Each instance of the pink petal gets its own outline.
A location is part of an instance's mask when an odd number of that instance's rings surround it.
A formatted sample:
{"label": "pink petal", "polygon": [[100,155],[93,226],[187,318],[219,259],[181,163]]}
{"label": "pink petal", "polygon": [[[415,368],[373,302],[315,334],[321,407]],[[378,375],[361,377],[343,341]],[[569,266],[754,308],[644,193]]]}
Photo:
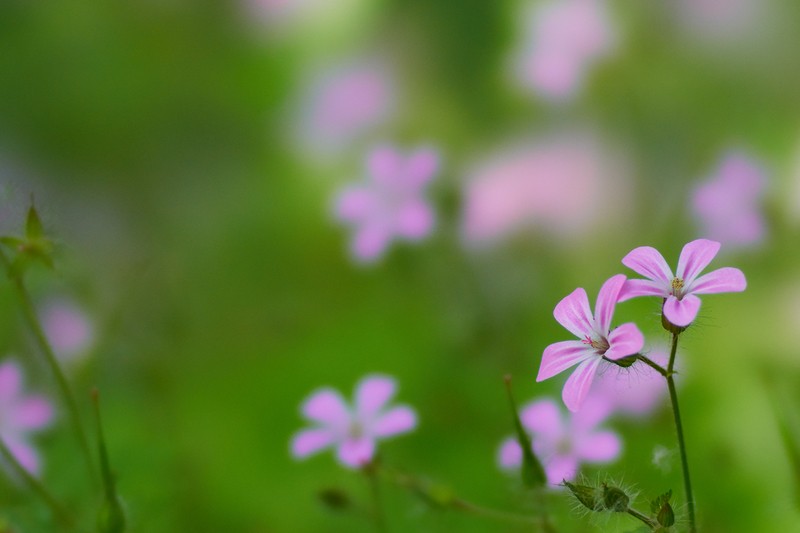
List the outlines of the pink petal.
{"label": "pink petal", "polygon": [[553,484],[559,484],[565,479],[569,481],[575,479],[578,472],[578,468],[579,464],[577,458],[571,455],[565,456],[556,455],[547,461],[544,466],[548,479],[548,483]]}
{"label": "pink petal", "polygon": [[369,463],[372,459],[375,449],[375,444],[373,439],[365,437],[358,439],[347,439],[340,444],[337,451],[337,456],[340,462],[345,465],[352,468],[359,468]]}
{"label": "pink petal", "polygon": [[408,239],[415,240],[421,239],[429,234],[434,225],[434,213],[427,203],[418,200],[410,202],[405,205],[397,212],[396,219],[396,230],[398,234]]}
{"label": "pink petal", "polygon": [[407,432],[415,428],[417,422],[415,413],[410,407],[400,406],[391,409],[377,419],[374,423],[371,429],[372,436],[381,437],[385,437],[401,433]]}
{"label": "pink petal", "polygon": [[536,380],[538,382],[545,380],[586,359],[595,356],[594,349],[580,341],[561,341],[550,345],[544,350],[540,367]]}
{"label": "pink petal", "polygon": [[352,252],[358,259],[367,262],[373,261],[379,258],[384,252],[387,247],[391,237],[390,233],[383,227],[379,225],[368,225],[357,230],[352,243]]}
{"label": "pink petal", "polygon": [[718,253],[720,246],[719,242],[703,239],[698,239],[689,243],[684,246],[680,255],[676,272],[676,276],[684,280],[687,285],[692,283],[700,272],[709,264]]}
{"label": "pink petal", "polygon": [[638,353],[644,345],[644,339],[643,335],[634,323],[626,323],[612,330],[608,336],[609,348],[604,354],[608,359],[615,360]]}
{"label": "pink petal", "polygon": [[291,452],[292,456],[299,459],[315,453],[329,446],[335,442],[336,436],[334,432],[328,429],[309,429],[296,433],[291,442]]}
{"label": "pink petal", "polygon": [[581,363],[572,374],[565,384],[562,393],[562,397],[565,404],[570,411],[574,412],[578,411],[591,385],[598,366],[603,359],[600,357],[591,357]]}
{"label": "pink petal", "polygon": [[647,246],[643,246],[634,249],[630,252],[622,259],[622,263],[639,274],[648,278],[654,281],[660,281],[669,284],[674,277],[671,270],[662,255],[655,248]]}
{"label": "pink petal", "polygon": [[580,459],[591,462],[608,462],[612,461],[618,457],[621,451],[622,443],[617,434],[609,431],[604,431],[584,436],[576,443],[576,448],[575,453]]}
{"label": "pink petal", "polygon": [[0,367],[0,399],[4,403],[16,397],[21,392],[21,372],[19,367],[15,361],[5,361]]}
{"label": "pink petal", "polygon": [[394,395],[396,390],[396,384],[395,380],[387,376],[374,375],[363,378],[356,387],[355,396],[355,409],[358,419],[362,422],[372,420]]}
{"label": "pink petal", "polygon": [[618,296],[618,302],[622,302],[634,297],[641,296],[660,296],[666,298],[669,294],[669,290],[662,281],[657,281],[641,279],[630,279],[625,282]]}
{"label": "pink petal", "polygon": [[509,469],[519,467],[522,462],[522,449],[515,438],[509,437],[503,441],[498,451],[498,463],[502,469]]}
{"label": "pink petal", "polygon": [[674,297],[669,297],[665,303],[663,308],[663,312],[667,319],[673,324],[680,327],[688,326],[696,317],[701,303],[700,299],[692,294],[687,294],[680,301]]}
{"label": "pink petal", "polygon": [[360,187],[353,187],[342,192],[337,199],[335,209],[336,217],[340,220],[347,222],[355,222],[367,218],[376,211],[377,201],[374,192],[366,188]]}
{"label": "pink petal", "polygon": [[394,184],[398,179],[401,168],[401,158],[395,149],[389,146],[382,146],[372,150],[367,159],[367,168],[369,173],[375,182],[385,184]]}
{"label": "pink petal", "polygon": [[10,423],[16,428],[22,430],[30,430],[43,428],[49,424],[53,417],[53,409],[51,404],[45,397],[39,396],[28,396],[15,406],[13,412],[9,413]]}
{"label": "pink petal", "polygon": [[589,305],[587,294],[583,288],[578,288],[559,302],[554,309],[554,316],[559,323],[569,331],[579,338],[583,338],[593,332],[593,319]]}
{"label": "pink petal", "polygon": [[423,148],[417,150],[409,156],[407,163],[406,174],[408,181],[415,186],[420,186],[425,184],[431,180],[435,175],[439,166],[439,156],[436,150],[429,148]]}
{"label": "pink petal", "polygon": [[329,388],[325,388],[314,392],[310,398],[306,400],[301,409],[303,414],[307,419],[321,423],[331,428],[345,428],[350,425],[351,416],[348,407],[344,400],[338,392]]}
{"label": "pink petal", "polygon": [[560,410],[554,401],[547,399],[543,399],[531,403],[524,407],[520,415],[520,420],[524,427],[535,434],[560,436],[563,431],[563,423]]}
{"label": "pink petal", "polygon": [[620,274],[611,277],[603,284],[598,294],[595,309],[595,320],[598,332],[604,335],[608,333],[620,291],[625,283],[626,279],[625,275]]}
{"label": "pink petal", "polygon": [[39,474],[40,470],[40,463],[38,455],[35,449],[28,444],[18,439],[11,439],[5,438],[5,443],[8,447],[14,457],[27,471],[35,476]]}
{"label": "pink petal", "polygon": [[742,271],[736,268],[728,267],[724,267],[708,273],[698,278],[689,288],[689,292],[700,294],[707,294],[729,292],[740,292],[745,290],[747,283],[744,275]]}

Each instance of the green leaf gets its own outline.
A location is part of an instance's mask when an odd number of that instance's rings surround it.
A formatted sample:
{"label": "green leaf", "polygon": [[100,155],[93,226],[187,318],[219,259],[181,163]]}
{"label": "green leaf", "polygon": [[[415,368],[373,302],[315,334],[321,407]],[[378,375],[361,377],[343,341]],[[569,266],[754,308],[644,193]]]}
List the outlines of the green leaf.
{"label": "green leaf", "polygon": [[522,450],[523,459],[522,470],[521,469],[523,483],[528,487],[535,488],[544,486],[546,482],[546,477],[544,469],[541,463],[532,450],[532,444],[530,438],[522,426],[518,413],[518,409],[511,388],[511,377],[506,375],[505,379],[506,387],[512,413],[517,440]]}

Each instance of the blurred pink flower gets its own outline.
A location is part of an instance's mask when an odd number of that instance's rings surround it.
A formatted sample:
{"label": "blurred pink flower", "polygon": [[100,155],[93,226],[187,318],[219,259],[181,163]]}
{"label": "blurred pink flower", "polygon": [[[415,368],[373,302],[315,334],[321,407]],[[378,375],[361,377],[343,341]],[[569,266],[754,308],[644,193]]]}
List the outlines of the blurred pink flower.
{"label": "blurred pink flower", "polygon": [[376,440],[411,431],[416,425],[416,414],[409,406],[386,407],[396,391],[396,383],[391,377],[372,375],[361,380],[356,389],[354,407],[350,408],[338,392],[329,388],[323,388],[313,393],[302,405],[302,412],[305,418],[319,425],[311,429],[303,430],[295,434],[291,442],[291,453],[296,458],[301,459],[331,446],[337,446],[337,458],[344,466],[356,468],[369,464],[375,454]]}
{"label": "blurred pink flower", "polygon": [[337,219],[356,227],[351,249],[356,258],[363,261],[374,261],[382,255],[393,238],[398,237],[413,241],[421,240],[432,231],[435,220],[434,212],[424,196],[424,188],[435,175],[439,166],[439,157],[436,151],[427,148],[419,149],[404,157],[394,147],[384,146],[373,150],[367,157],[367,170],[369,178],[366,184],[346,188],[337,198],[335,209]]}
{"label": "blurred pink flower", "polygon": [[[528,404],[521,412],[520,419],[524,427],[530,432],[533,451],[543,464],[549,484],[557,484],[564,480],[574,480],[581,463],[607,463],[613,461],[621,454],[622,442],[616,433],[597,429],[606,417],[607,411],[600,406],[588,405],[579,412],[564,417],[556,403],[550,399],[541,399]],[[522,462],[522,451],[516,438],[510,437],[502,442],[498,452],[498,462],[502,469],[518,468]]]}
{"label": "blurred pink flower", "polygon": [[6,361],[0,365],[0,436],[11,451],[18,462],[27,470],[33,474],[38,474],[40,470],[40,461],[37,452],[30,444],[28,434],[46,428],[53,419],[53,410],[50,402],[44,396],[24,394],[22,390],[22,373],[16,362]]}
{"label": "blurred pink flower", "polygon": [[703,234],[729,247],[746,246],[760,242],[764,238],[766,231],[764,218],[760,211],[762,198],[767,182],[766,173],[760,164],[745,154],[737,151],[731,151],[724,156],[714,174],[706,181],[695,188],[692,197],[693,210],[703,229]]}
{"label": "blurred pink flower", "polygon": [[[637,361],[632,367],[623,368],[613,364],[607,364],[598,372],[588,396],[587,403],[607,406],[609,412],[615,414],[624,414],[638,417],[646,415],[655,410],[668,393],[666,381],[661,374],[645,364]],[[665,368],[668,362],[668,351],[661,348],[650,351],[646,354],[648,358]]]}
{"label": "blurred pink flower", "polygon": [[42,307],[40,313],[43,329],[56,355],[63,361],[72,361],[86,354],[94,339],[94,328],[86,314],[72,301],[65,299],[56,299],[48,302]]}
{"label": "blurred pink flower", "polygon": [[685,245],[681,251],[675,275],[659,251],[649,246],[638,247],[624,257],[621,263],[649,279],[627,280],[619,296],[619,301],[624,301],[637,296],[657,296],[664,298],[663,315],[673,324],[680,327],[686,327],[695,319],[700,307],[701,301],[695,294],[710,294],[728,292],[740,292],[746,289],[746,278],[740,269],[729,267],[720,268],[702,276],[698,275],[713,259],[719,251],[720,243],[704,239],[697,239]]}
{"label": "blurred pink flower", "polygon": [[629,205],[628,196],[631,190],[624,164],[607,148],[588,134],[554,136],[501,151],[478,164],[471,172],[464,192],[462,230],[465,239],[471,244],[481,245],[503,237],[526,225],[555,234],[559,239],[590,234],[608,226],[623,216]]}
{"label": "blurred pink flower", "polygon": [[605,282],[599,291],[593,316],[590,309],[587,294],[583,288],[578,288],[558,303],[554,311],[554,316],[559,323],[582,340],[576,341],[563,341],[549,345],[544,351],[536,382],[543,381],[577,364],[577,368],[566,382],[562,394],[564,402],[570,411],[577,412],[590,388],[599,365],[604,359],[617,360],[637,353],[642,349],[644,342],[643,336],[634,323],[626,323],[612,330],[610,326],[620,291],[625,283],[626,277],[620,274],[612,277]]}
{"label": "blurred pink flower", "polygon": [[525,41],[516,67],[518,76],[522,83],[549,100],[566,100],[572,97],[580,90],[587,72],[594,62],[609,54],[615,45],[616,36],[610,20],[605,0],[551,0],[536,5],[528,18]]}

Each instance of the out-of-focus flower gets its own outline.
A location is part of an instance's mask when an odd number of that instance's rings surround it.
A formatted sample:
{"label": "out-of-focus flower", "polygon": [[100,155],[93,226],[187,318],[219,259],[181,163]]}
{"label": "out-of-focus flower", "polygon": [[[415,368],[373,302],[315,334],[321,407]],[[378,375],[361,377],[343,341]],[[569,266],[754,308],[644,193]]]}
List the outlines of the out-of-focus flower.
{"label": "out-of-focus flower", "polygon": [[94,327],[85,312],[72,301],[61,298],[49,301],[44,304],[40,311],[41,320],[44,331],[57,357],[64,361],[74,361],[87,353],[94,340]]}
{"label": "out-of-focus flower", "polygon": [[[588,396],[586,402],[599,405],[606,404],[609,412],[615,414],[622,414],[638,417],[647,415],[656,409],[661,401],[665,398],[668,391],[666,381],[661,374],[644,363],[636,362],[633,366],[625,368],[612,364],[607,364],[598,372]],[[649,359],[665,368],[668,363],[668,352],[662,348],[650,351],[647,355]]]}
{"label": "out-of-focus flower", "polygon": [[625,283],[626,277],[620,274],[612,277],[604,283],[599,292],[593,317],[590,309],[587,294],[583,288],[578,288],[558,303],[554,311],[554,316],[559,323],[582,340],[576,341],[563,341],[549,345],[544,351],[536,382],[547,379],[577,364],[578,366],[564,385],[562,395],[564,402],[570,411],[577,412],[590,388],[597,369],[604,358],[614,361],[637,353],[643,348],[644,337],[634,323],[627,323],[611,330],[611,323],[619,293]]}
{"label": "out-of-focus flower", "polygon": [[616,36],[604,0],[551,0],[543,3],[537,3],[526,19],[524,43],[516,61],[516,74],[522,84],[532,89],[544,98],[553,101],[570,100],[581,88],[588,71],[595,62],[609,54],[615,46]]}
{"label": "out-of-focus flower", "polygon": [[389,119],[394,111],[396,99],[394,85],[388,68],[375,60],[359,62],[327,71],[312,81],[306,95],[301,99],[297,132],[301,146],[315,155],[327,155],[341,151]]}
{"label": "out-of-focus flower", "polygon": [[40,460],[37,452],[31,445],[29,441],[29,434],[46,428],[53,419],[53,410],[50,402],[44,396],[24,394],[22,388],[22,371],[15,361],[6,361],[0,365],[0,436],[8,447],[18,462],[27,470],[33,474],[38,474],[40,470]]}
{"label": "out-of-focus flower", "polygon": [[719,242],[703,239],[698,239],[685,245],[681,251],[675,275],[659,251],[649,246],[638,247],[624,257],[621,263],[649,279],[627,280],[619,296],[619,302],[638,296],[657,296],[664,298],[663,313],[668,321],[678,327],[688,326],[695,318],[699,310],[701,301],[696,295],[729,292],[740,292],[746,289],[746,279],[741,270],[731,267],[723,267],[699,277],[700,272],[709,264],[718,253],[720,246]]}
{"label": "out-of-focus flower", "polygon": [[417,149],[406,157],[389,145],[373,149],[367,159],[368,182],[364,184],[346,188],[337,198],[335,210],[338,219],[353,226],[355,230],[351,248],[356,258],[363,261],[373,261],[380,257],[394,237],[415,241],[423,239],[432,231],[435,221],[434,212],[424,196],[425,185],[435,176],[439,166],[439,157],[436,151],[428,148]]}
{"label": "out-of-focus flower", "polygon": [[[549,484],[557,484],[564,480],[574,480],[582,462],[605,463],[613,461],[619,456],[622,446],[620,438],[613,432],[596,428],[606,419],[607,411],[601,406],[595,406],[588,404],[579,412],[564,417],[556,403],[550,399],[543,399],[532,402],[522,409],[520,419],[523,425],[531,434],[533,452],[542,461]],[[501,443],[498,453],[498,464],[505,469],[518,468],[522,461],[522,451],[516,438],[510,437]]]}
{"label": "out-of-focus flower", "polygon": [[703,234],[730,247],[739,247],[751,245],[763,240],[766,230],[764,218],[760,210],[762,199],[767,182],[766,173],[760,164],[746,154],[736,151],[731,151],[724,156],[712,176],[694,190],[692,197],[693,210],[703,229]]}
{"label": "out-of-focus flower", "polygon": [[628,197],[632,191],[624,164],[612,151],[587,134],[564,134],[523,144],[501,151],[479,163],[469,174],[465,191],[462,232],[467,242],[474,245],[488,244],[527,226],[557,236],[561,241],[587,235],[608,227],[623,216],[630,204]]}
{"label": "out-of-focus flower", "polygon": [[367,465],[374,457],[377,440],[412,430],[416,425],[416,413],[408,406],[386,407],[396,391],[396,383],[391,377],[372,375],[362,379],[356,388],[354,407],[350,407],[336,390],[324,388],[313,393],[302,405],[302,412],[305,418],[317,424],[315,428],[303,430],[295,434],[291,442],[291,453],[296,458],[303,458],[331,446],[337,446],[337,457],[341,464],[351,468],[356,468]]}

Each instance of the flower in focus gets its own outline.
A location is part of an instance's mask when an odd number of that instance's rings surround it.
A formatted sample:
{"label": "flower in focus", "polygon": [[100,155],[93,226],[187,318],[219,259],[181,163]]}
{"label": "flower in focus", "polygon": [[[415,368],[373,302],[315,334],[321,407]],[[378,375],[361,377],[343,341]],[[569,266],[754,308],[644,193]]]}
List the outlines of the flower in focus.
{"label": "flower in focus", "polygon": [[537,4],[528,18],[527,36],[523,51],[517,61],[517,74],[523,85],[530,87],[543,97],[550,100],[565,100],[574,96],[580,89],[587,71],[595,61],[609,54],[614,47],[616,38],[604,0],[553,0]]}
{"label": "flower in focus", "polygon": [[704,234],[728,246],[745,246],[755,244],[763,239],[766,231],[764,218],[760,211],[760,204],[767,181],[764,169],[753,159],[740,152],[729,152],[723,158],[713,176],[695,189],[692,198],[692,205],[695,216],[701,224]]}
{"label": "flower in focus", "polygon": [[416,425],[416,413],[408,406],[386,407],[396,391],[396,382],[387,376],[371,375],[362,379],[356,388],[354,406],[350,407],[338,392],[329,388],[323,388],[313,393],[302,405],[302,412],[305,418],[318,425],[313,428],[303,430],[295,434],[291,442],[291,452],[294,457],[300,459],[332,446],[336,446],[338,460],[347,467],[356,468],[369,464],[375,454],[376,440],[413,430]]}
{"label": "flower in focus", "polygon": [[702,301],[695,295],[729,292],[742,292],[746,287],[746,278],[740,269],[729,267],[724,267],[700,276],[701,271],[713,260],[720,248],[720,242],[703,239],[698,239],[685,245],[681,252],[676,270],[674,274],[661,254],[654,248],[647,246],[639,247],[633,250],[623,258],[622,263],[647,279],[627,280],[618,298],[622,301],[638,296],[659,296],[664,298],[663,314],[670,323],[679,327],[687,327],[696,317]]}
{"label": "flower in focus", "polygon": [[[549,484],[557,484],[564,480],[574,480],[581,462],[604,463],[611,462],[619,456],[622,446],[620,438],[614,432],[596,429],[606,419],[607,411],[601,406],[593,406],[589,404],[579,412],[564,417],[556,403],[550,399],[541,399],[533,402],[524,407],[520,416],[521,423],[531,434],[532,447],[535,454],[542,461]],[[510,437],[502,442],[498,452],[498,464],[505,469],[518,468],[522,462],[522,451],[516,438]]]}
{"label": "flower in focus", "polygon": [[624,275],[619,274],[612,277],[605,282],[599,291],[593,316],[590,309],[587,294],[583,288],[578,288],[558,303],[554,311],[554,316],[559,323],[581,340],[563,341],[549,345],[544,351],[536,382],[547,379],[573,366],[578,365],[563,387],[562,397],[569,410],[575,412],[579,410],[588,391],[599,366],[604,359],[613,361],[638,353],[644,345],[643,335],[634,323],[626,323],[612,330],[610,326],[619,294],[626,280]]}
{"label": "flower in focus", "polygon": [[373,150],[367,158],[368,181],[364,184],[346,188],[337,198],[335,210],[338,219],[353,226],[355,230],[351,248],[356,258],[363,261],[374,261],[382,255],[394,237],[415,241],[421,240],[432,231],[434,224],[434,212],[424,196],[424,190],[427,184],[435,175],[439,166],[439,156],[434,150],[425,148],[416,150],[407,156],[402,155],[392,147],[384,146]]}
{"label": "flower in focus", "polygon": [[26,470],[35,475],[40,472],[40,462],[38,454],[29,442],[28,434],[46,428],[53,419],[53,411],[51,403],[44,396],[24,394],[22,390],[22,371],[15,361],[6,361],[0,365],[0,436],[15,458]]}
{"label": "flower in focus", "polygon": [[[658,407],[661,400],[666,397],[668,391],[666,381],[660,373],[644,363],[636,362],[633,366],[625,368],[612,364],[607,364],[598,373],[589,394],[588,402],[599,405],[606,404],[610,412],[638,417],[646,415],[652,412]],[[668,362],[668,352],[661,348],[648,352],[646,357],[666,369]]]}
{"label": "flower in focus", "polygon": [[73,361],[86,354],[94,339],[94,328],[87,316],[74,302],[66,299],[57,299],[46,302],[40,311],[41,323],[55,354],[63,361]]}

